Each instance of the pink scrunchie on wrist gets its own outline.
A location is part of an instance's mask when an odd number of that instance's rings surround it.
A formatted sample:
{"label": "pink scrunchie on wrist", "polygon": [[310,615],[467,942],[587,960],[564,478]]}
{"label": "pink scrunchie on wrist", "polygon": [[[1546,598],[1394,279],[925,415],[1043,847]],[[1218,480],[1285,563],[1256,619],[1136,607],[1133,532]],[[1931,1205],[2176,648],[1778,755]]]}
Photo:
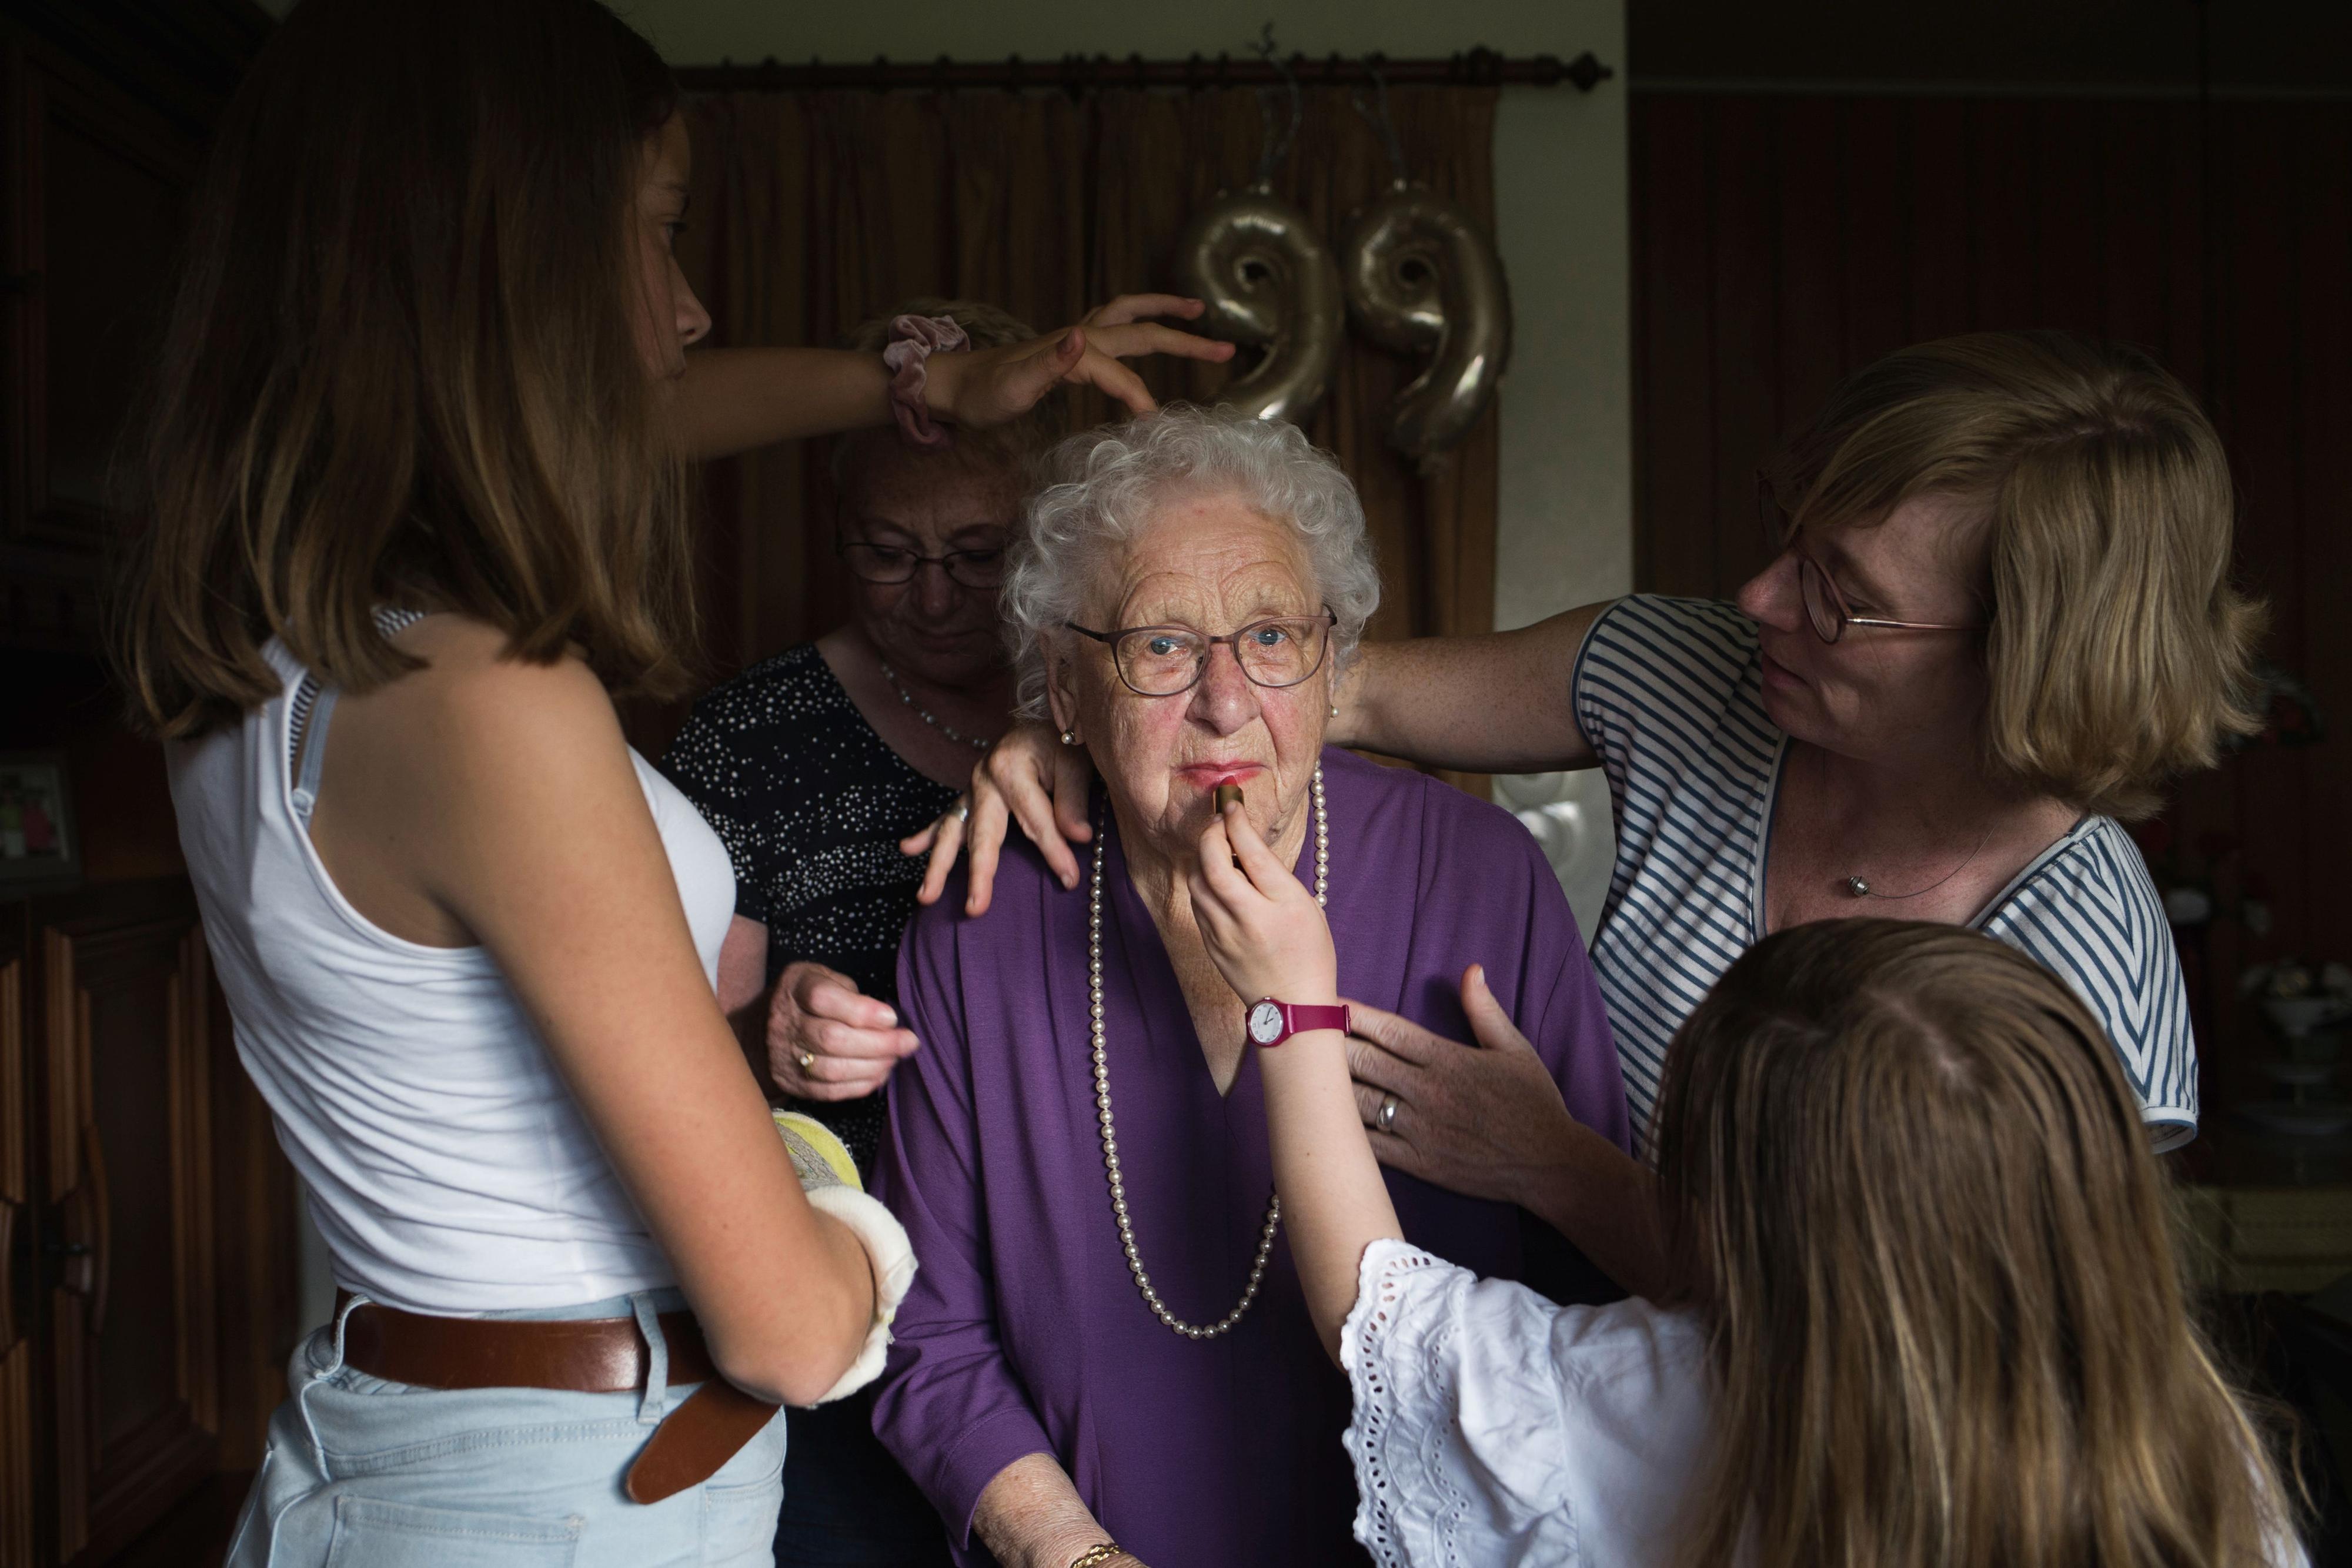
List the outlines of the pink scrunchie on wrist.
{"label": "pink scrunchie on wrist", "polygon": [[961,350],[969,340],[965,330],[951,319],[908,314],[893,319],[889,340],[883,351],[883,361],[892,376],[888,393],[894,415],[905,439],[919,448],[935,450],[950,444],[951,432],[934,423],[926,401],[927,361],[931,352]]}

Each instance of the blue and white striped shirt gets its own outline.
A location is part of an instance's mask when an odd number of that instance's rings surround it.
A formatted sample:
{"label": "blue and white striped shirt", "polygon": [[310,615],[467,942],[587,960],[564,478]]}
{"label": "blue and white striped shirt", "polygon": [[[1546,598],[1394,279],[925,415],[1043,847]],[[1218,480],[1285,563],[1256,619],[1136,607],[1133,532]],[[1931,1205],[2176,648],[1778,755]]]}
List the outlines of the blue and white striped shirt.
{"label": "blue and white striped shirt", "polygon": [[[1764,853],[1786,737],[1764,714],[1755,624],[1729,603],[1637,595],[1612,607],[1596,621],[1579,656],[1570,690],[1580,730],[1601,757],[1612,787],[1618,849],[1610,894],[1591,951],[1622,1063],[1633,1126],[1644,1142],[1669,1040],[1715,981],[1764,931]],[[2198,1109],[2195,1050],[2180,968],[2162,904],[2137,847],[2113,819],[2087,816],[2028,865],[1971,922],[1976,928],[2019,948],[2069,981],[2105,1025],[2161,1150],[2194,1136]]]}

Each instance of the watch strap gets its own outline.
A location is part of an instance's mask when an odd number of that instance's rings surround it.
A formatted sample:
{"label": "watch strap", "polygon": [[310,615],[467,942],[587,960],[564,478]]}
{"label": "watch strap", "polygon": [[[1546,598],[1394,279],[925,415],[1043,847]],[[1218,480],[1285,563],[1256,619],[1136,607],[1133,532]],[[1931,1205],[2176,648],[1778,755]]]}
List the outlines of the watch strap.
{"label": "watch strap", "polygon": [[1271,1005],[1281,1018],[1281,1030],[1271,1040],[1258,1042],[1264,1050],[1278,1046],[1296,1034],[1328,1029],[1346,1033],[1349,1027],[1349,1013],[1345,1004],[1292,1004],[1269,997],[1253,1005],[1253,1011]]}
{"label": "watch strap", "polygon": [[1328,1029],[1346,1033],[1349,1027],[1349,1013],[1345,1004],[1281,1004],[1285,1019],[1285,1038],[1294,1034]]}

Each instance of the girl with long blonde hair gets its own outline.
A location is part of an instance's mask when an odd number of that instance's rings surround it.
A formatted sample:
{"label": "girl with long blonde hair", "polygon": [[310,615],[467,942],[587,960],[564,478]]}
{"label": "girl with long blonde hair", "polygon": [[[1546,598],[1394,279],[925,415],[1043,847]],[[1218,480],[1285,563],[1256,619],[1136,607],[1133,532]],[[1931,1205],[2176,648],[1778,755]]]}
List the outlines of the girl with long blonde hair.
{"label": "girl with long blonde hair", "polygon": [[[1654,1125],[1658,1227],[1674,1269],[1663,1299],[1567,1308],[1405,1245],[1360,1124],[1340,1030],[1301,1034],[1260,1053],[1277,1188],[1302,1285],[1324,1343],[1353,1384],[1359,1537],[1382,1568],[1462,1563],[1635,1563],[1789,1568],[2249,1568],[2300,1563],[2289,1502],[2261,1432],[2192,1323],[2137,1103],[2097,1020],[2065,984],[2010,946],[1948,924],[1850,919],[1804,924],[1764,939],[1734,963],[1673,1039]],[[1235,810],[1209,827],[1189,881],[1204,938],[1242,997],[1335,1003],[1333,949],[1312,898]]]}

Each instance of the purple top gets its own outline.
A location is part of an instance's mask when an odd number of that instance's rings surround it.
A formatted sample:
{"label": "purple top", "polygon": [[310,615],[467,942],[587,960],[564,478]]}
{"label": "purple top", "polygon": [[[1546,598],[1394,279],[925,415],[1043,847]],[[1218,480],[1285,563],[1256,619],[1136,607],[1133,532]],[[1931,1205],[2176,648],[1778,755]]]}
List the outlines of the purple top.
{"label": "purple top", "polygon": [[[916,916],[901,952],[899,1002],[924,1047],[895,1071],[876,1190],[907,1226],[921,1269],[898,1314],[875,1429],[939,1509],[965,1563],[988,1562],[969,1527],[979,1495],[1005,1466],[1032,1452],[1055,1456],[1107,1530],[1152,1568],[1362,1561],[1349,1536],[1355,1490],[1340,1437],[1349,1416],[1349,1385],[1318,1344],[1286,1245],[1270,1254],[1261,1296],[1233,1332],[1205,1343],[1180,1337],[1152,1316],[1126,1268],[1108,1198],[1090,1074],[1086,884],[1065,893],[1027,844],[1007,845],[989,915],[963,919],[960,886]],[[1508,814],[1429,779],[1328,749],[1323,758],[1330,825],[1329,904],[1341,993],[1467,1040],[1456,988],[1467,964],[1483,963],[1496,994],[1534,1043],[1580,1121],[1627,1143],[1622,1085],[1601,996],[1562,892],[1534,841]],[[1261,1078],[1253,1051],[1225,1097],[1213,1086],[1179,986],[1114,835],[1107,852],[1103,952],[1110,1082],[1130,1219],[1145,1266],[1171,1312],[1194,1323],[1219,1321],[1241,1295],[1272,1186]],[[1524,1217],[1514,1207],[1458,1197],[1391,1171],[1386,1177],[1407,1239],[1482,1276],[1520,1277]]]}

